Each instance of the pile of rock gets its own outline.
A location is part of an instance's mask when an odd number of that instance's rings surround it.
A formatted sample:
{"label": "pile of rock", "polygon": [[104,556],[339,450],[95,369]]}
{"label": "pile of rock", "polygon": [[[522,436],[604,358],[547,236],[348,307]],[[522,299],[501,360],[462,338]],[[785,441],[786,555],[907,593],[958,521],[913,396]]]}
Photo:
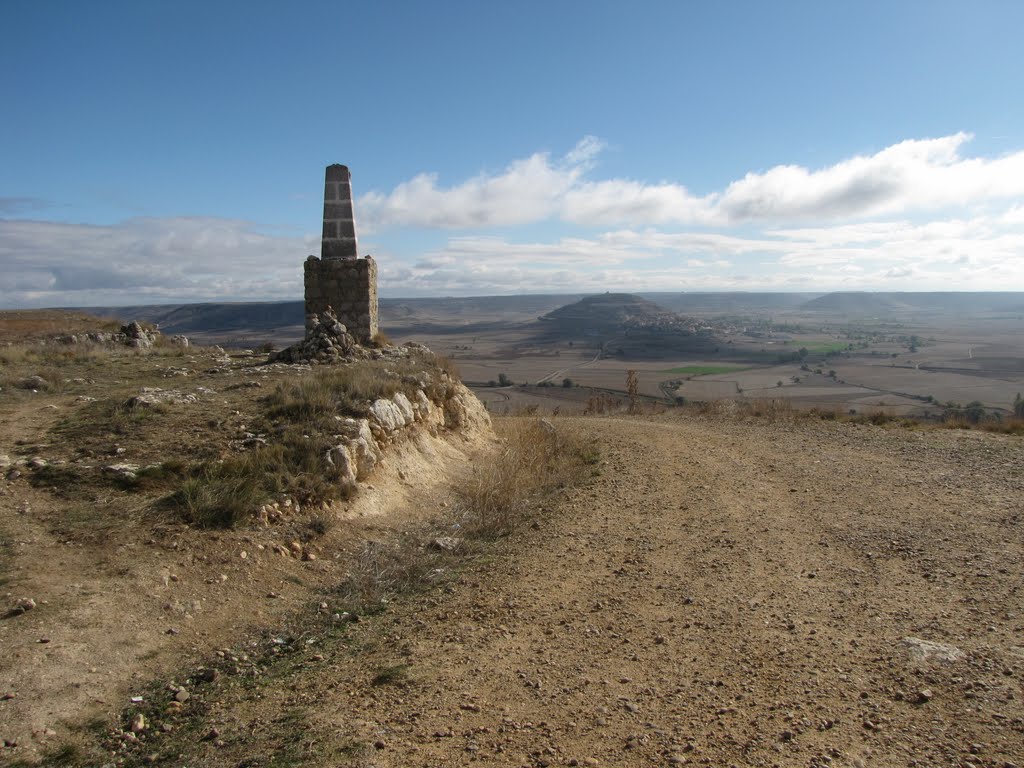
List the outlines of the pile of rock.
{"label": "pile of rock", "polygon": [[120,334],[126,337],[124,342],[128,346],[135,348],[151,348],[159,335],[159,331],[148,331],[137,321],[133,321],[120,328]]}
{"label": "pile of rock", "polygon": [[[125,325],[121,326],[118,332],[93,331],[76,334],[58,336],[55,341],[65,344],[93,343],[98,344],[116,344],[141,349],[152,348],[162,337],[161,331],[147,329],[137,321],[133,321]],[[175,335],[168,338],[171,343],[184,348],[189,346],[189,341],[187,337],[182,335]]]}
{"label": "pile of rock", "polygon": [[416,389],[411,397],[400,391],[389,398],[379,398],[370,405],[368,418],[356,419],[338,417],[337,444],[324,456],[328,470],[342,487],[354,488],[358,482],[368,476],[384,458],[386,446],[406,437],[415,425],[436,434],[437,429],[474,428],[489,428],[490,420],[483,406],[461,382],[449,381],[452,390],[444,403],[433,403],[422,389]]}
{"label": "pile of rock", "polygon": [[125,406],[131,409],[152,409],[167,404],[185,404],[198,402],[198,398],[195,394],[182,392],[177,390],[167,390],[155,387],[141,387],[139,395],[132,396],[125,402]]}
{"label": "pile of rock", "polygon": [[312,313],[307,315],[304,341],[271,354],[268,362],[295,363],[329,363],[344,360],[361,359],[367,357],[367,351],[360,346],[344,324],[340,323],[332,309],[328,307],[325,311],[319,314]]}

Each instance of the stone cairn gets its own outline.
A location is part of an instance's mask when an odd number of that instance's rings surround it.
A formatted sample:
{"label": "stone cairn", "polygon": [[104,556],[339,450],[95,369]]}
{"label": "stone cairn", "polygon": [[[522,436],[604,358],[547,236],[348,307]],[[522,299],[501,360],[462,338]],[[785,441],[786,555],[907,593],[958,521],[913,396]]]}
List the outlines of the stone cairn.
{"label": "stone cairn", "polygon": [[366,358],[369,354],[348,331],[347,327],[339,321],[332,309],[329,307],[319,314],[311,313],[306,316],[305,335],[303,341],[287,348],[271,354],[269,362],[298,363],[327,363]]}
{"label": "stone cairn", "polygon": [[372,343],[378,332],[377,283],[377,269],[372,257],[358,258],[350,172],[346,166],[336,164],[326,167],[321,257],[309,256],[304,265],[305,311],[306,315],[305,336],[302,342],[275,353],[270,358],[271,362],[303,363],[308,362],[322,363],[367,357],[365,346]]}

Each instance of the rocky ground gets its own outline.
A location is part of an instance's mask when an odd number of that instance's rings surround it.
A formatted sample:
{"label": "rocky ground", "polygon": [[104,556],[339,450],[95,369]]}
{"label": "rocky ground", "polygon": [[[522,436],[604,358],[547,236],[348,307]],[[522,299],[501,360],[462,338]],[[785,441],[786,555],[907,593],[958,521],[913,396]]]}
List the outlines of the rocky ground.
{"label": "rocky ground", "polygon": [[[182,481],[159,468],[234,459],[275,440],[262,420],[268,392],[315,374],[309,366],[266,365],[260,355],[177,345],[138,349],[115,339],[36,341],[27,349],[0,345],[0,642],[0,764],[57,754],[68,739],[82,741],[82,727],[103,730],[147,681],[173,675],[182,664],[211,656],[216,649],[280,625],[315,595],[342,581],[348,557],[384,518],[388,527],[438,510],[418,507],[437,487],[442,500],[448,483],[473,456],[493,445],[493,432],[464,404],[473,397],[459,386],[444,404],[408,406],[411,418],[386,410],[392,423],[383,427],[371,415],[377,468],[353,495],[304,506],[286,494],[268,498],[234,529],[204,529],[189,524],[168,501]],[[374,371],[411,364],[394,351]],[[322,469],[340,474],[336,451],[326,455]],[[347,422],[339,416],[334,431],[344,432]]]}
{"label": "rocky ground", "polygon": [[[672,412],[656,416],[553,419],[554,429],[577,432],[602,449],[601,474],[544,502],[521,530],[355,622],[337,612],[338,598],[323,562],[273,556],[258,533],[233,534],[212,543],[187,530],[140,542],[118,530],[107,547],[54,534],[55,507],[36,518],[37,499],[27,510],[16,478],[1,497],[7,600],[33,596],[40,605],[0,621],[0,724],[34,695],[30,732],[0,760],[34,755],[23,744],[85,743],[56,760],[192,765],[507,766],[1007,766],[1024,765],[1024,539],[1024,440],[986,433]],[[397,534],[448,502],[438,459],[407,463],[395,482],[389,534]],[[381,533],[351,527],[316,545],[324,553],[359,550],[359,538]],[[160,702],[131,739],[109,735],[131,730],[131,695]],[[91,717],[99,720],[84,737],[69,724]],[[51,591],[25,591],[47,572]],[[22,440],[29,421],[10,420]],[[125,611],[117,633],[103,628]],[[43,404],[31,419],[48,418]]]}
{"label": "rocky ground", "polygon": [[1024,635],[1021,534],[1024,444],[1018,439],[958,431],[918,431],[840,424],[662,417],[582,420],[577,425],[605,445],[607,462],[603,475],[560,499],[498,559],[463,575],[457,584],[397,604],[385,616],[357,627],[348,642],[364,649],[332,652],[259,700],[235,697],[210,714],[221,723],[225,740],[200,752],[203,762],[227,765],[281,746],[280,713],[289,711],[306,719],[305,754],[310,762],[386,766],[508,765],[919,766],[1024,766]]}

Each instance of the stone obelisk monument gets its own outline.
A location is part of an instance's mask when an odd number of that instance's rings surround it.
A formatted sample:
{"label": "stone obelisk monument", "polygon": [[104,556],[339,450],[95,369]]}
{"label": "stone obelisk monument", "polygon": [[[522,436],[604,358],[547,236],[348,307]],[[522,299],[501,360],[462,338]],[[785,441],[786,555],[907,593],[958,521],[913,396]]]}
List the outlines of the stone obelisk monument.
{"label": "stone obelisk monument", "polygon": [[333,309],[338,319],[359,342],[365,344],[378,333],[377,266],[371,257],[359,258],[358,254],[351,186],[351,175],[347,166],[335,164],[326,167],[321,257],[309,256],[304,264],[305,308],[306,315],[321,313],[329,307]]}

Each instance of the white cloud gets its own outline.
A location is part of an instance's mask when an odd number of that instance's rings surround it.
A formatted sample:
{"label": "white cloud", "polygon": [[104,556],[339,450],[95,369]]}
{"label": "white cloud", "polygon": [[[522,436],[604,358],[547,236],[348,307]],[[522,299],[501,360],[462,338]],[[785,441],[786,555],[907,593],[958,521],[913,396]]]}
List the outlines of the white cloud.
{"label": "white cloud", "polygon": [[971,219],[914,223],[902,220],[754,233],[748,236],[707,233],[670,233],[651,230],[617,230],[588,238],[564,238],[550,242],[511,242],[497,237],[457,237],[430,255],[443,269],[420,269],[388,276],[387,290],[392,293],[442,291],[544,292],[617,289],[624,290],[728,290],[732,289],[821,290],[851,289],[908,290],[1024,290],[1024,233],[1002,223],[1001,214]]}
{"label": "white cloud", "polygon": [[[1024,290],[1024,151],[993,158],[965,158],[966,133],[946,137],[907,141],[817,170],[788,165],[750,174],[708,195],[694,196],[680,182],[593,178],[604,143],[587,136],[560,159],[542,152],[449,187],[440,186],[437,176],[418,175],[386,194],[373,192],[356,203],[362,246],[377,256],[384,295],[455,293],[568,292],[595,290],[827,290],[843,288],[901,290]],[[0,306],[120,304],[165,301],[296,299],[302,295],[302,260],[319,250],[319,238],[269,235],[252,222],[219,218],[134,218],[106,226],[0,219]],[[395,244],[414,242],[424,228],[466,230],[428,248]],[[2,198],[0,208],[9,214],[48,204],[28,198]],[[386,229],[414,230],[390,241]]]}
{"label": "white cloud", "polygon": [[371,192],[359,201],[360,218],[375,232],[390,227],[414,226],[455,229],[516,225],[556,218],[572,223],[597,226],[624,224],[632,226],[674,224],[727,226],[745,222],[781,223],[811,220],[826,221],[971,206],[1024,195],[1024,151],[995,158],[963,158],[960,153],[971,137],[964,132],[941,138],[906,140],[869,155],[857,155],[816,171],[794,165],[780,165],[762,172],[752,172],[709,195],[695,196],[679,183],[667,181],[652,183],[630,179],[589,180],[586,176],[605,144],[588,135],[557,164],[544,152],[513,162],[499,175],[482,174],[450,188],[438,188],[436,175],[420,174],[386,194]]}
{"label": "white cloud", "polygon": [[396,226],[460,229],[518,225],[542,220],[550,217],[566,194],[578,181],[604,146],[598,139],[587,135],[558,163],[552,163],[547,153],[536,153],[527,158],[514,161],[501,173],[496,175],[481,174],[453,187],[439,189],[437,174],[420,174],[396,187],[389,193],[371,192],[358,199],[356,214],[362,230],[369,233]]}
{"label": "white cloud", "polygon": [[1001,216],[999,220],[1004,224],[1024,224],[1024,205],[1015,205]]}
{"label": "white cloud", "polygon": [[0,261],[6,266],[0,273],[0,306],[87,305],[191,300],[294,299],[302,295],[302,260],[320,246],[316,239],[280,237],[259,232],[251,222],[209,218],[134,218],[115,225],[100,226],[34,221],[0,220]]}
{"label": "white cloud", "polygon": [[560,217],[574,223],[595,225],[621,223],[636,225],[680,222],[693,223],[710,223],[714,218],[712,210],[707,201],[693,196],[681,185],[665,183],[650,185],[630,180],[617,179],[605,181],[581,183],[568,190],[561,202]]}
{"label": "white cloud", "polygon": [[858,156],[814,172],[798,166],[779,166],[761,174],[751,174],[729,185],[717,202],[716,209],[724,221],[756,220],[828,219],[898,213],[916,210],[931,210],[954,206],[962,207],[1024,194],[1024,152],[1017,152],[996,159],[962,158],[959,151],[970,139],[969,134],[960,133],[942,138],[904,141],[869,156]]}
{"label": "white cloud", "polygon": [[595,159],[606,147],[606,143],[594,136],[589,135],[581,139],[573,149],[565,157],[565,161],[569,166],[580,167],[588,167]]}

